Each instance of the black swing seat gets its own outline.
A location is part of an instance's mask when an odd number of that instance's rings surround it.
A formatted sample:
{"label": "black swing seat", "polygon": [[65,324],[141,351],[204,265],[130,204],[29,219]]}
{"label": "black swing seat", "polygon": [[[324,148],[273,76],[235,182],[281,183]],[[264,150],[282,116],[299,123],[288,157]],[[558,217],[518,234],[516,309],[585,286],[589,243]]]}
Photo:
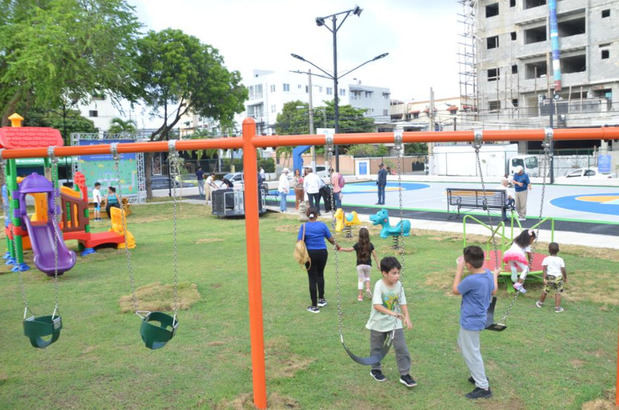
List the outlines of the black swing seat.
{"label": "black swing seat", "polygon": [[494,323],[494,312],[496,304],[497,298],[493,296],[492,300],[488,308],[487,315],[486,325],[485,329],[493,331],[504,331],[507,327],[504,323]]}
{"label": "black swing seat", "polygon": [[386,342],[381,349],[380,353],[372,355],[368,357],[361,357],[356,355],[349,349],[348,349],[343,340],[343,337],[341,337],[341,342],[344,349],[351,359],[356,362],[362,365],[371,365],[378,364],[387,354],[393,342],[393,334],[387,338]]}
{"label": "black swing seat", "polygon": [[27,318],[23,320],[24,333],[26,337],[28,337],[33,347],[38,348],[45,348],[55,342],[59,338],[62,327],[62,320],[60,316],[54,315],[50,315],[46,316],[41,316],[37,317],[33,316]]}
{"label": "black swing seat", "polygon": [[178,321],[173,317],[162,312],[150,312],[142,319],[142,323],[140,329],[140,333],[146,347],[153,350],[161,348],[165,346],[169,340],[173,338],[176,332],[178,325]]}

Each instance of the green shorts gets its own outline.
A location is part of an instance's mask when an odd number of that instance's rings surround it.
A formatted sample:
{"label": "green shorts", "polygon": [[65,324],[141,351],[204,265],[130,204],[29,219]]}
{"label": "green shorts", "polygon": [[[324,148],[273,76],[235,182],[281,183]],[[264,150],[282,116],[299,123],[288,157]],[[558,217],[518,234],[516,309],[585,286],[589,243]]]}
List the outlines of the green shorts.
{"label": "green shorts", "polygon": [[561,277],[557,277],[550,275],[549,274],[546,278],[547,283],[544,288],[544,292],[549,294],[551,290],[554,290],[555,292],[562,293],[564,289],[563,286],[563,279],[561,275]]}

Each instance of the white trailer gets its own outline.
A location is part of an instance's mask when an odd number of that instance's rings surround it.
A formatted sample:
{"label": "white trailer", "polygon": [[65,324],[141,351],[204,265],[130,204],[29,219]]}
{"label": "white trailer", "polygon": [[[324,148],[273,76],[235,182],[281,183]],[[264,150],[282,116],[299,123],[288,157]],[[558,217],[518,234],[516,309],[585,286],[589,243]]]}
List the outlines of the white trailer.
{"label": "white trailer", "polygon": [[[518,144],[483,144],[479,154],[482,172],[484,177],[500,177],[513,174],[517,166],[522,166],[529,176],[539,176],[539,165],[537,157],[533,155],[518,155]],[[432,154],[429,161],[430,175],[457,176],[480,176],[474,148],[470,145],[434,145]]]}

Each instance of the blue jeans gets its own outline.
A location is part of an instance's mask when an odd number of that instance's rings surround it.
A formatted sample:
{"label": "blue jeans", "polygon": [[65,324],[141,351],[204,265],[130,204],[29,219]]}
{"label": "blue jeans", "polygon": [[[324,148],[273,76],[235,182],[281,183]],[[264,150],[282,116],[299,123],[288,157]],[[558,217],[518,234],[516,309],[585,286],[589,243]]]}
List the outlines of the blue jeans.
{"label": "blue jeans", "polygon": [[341,192],[333,193],[335,205],[335,210],[342,208],[341,196]]}
{"label": "blue jeans", "polygon": [[281,212],[285,212],[287,208],[286,197],[287,199],[287,194],[282,192],[279,193],[280,199],[280,210]]}
{"label": "blue jeans", "polygon": [[378,185],[378,204],[380,204],[384,205],[385,203],[385,185]]}

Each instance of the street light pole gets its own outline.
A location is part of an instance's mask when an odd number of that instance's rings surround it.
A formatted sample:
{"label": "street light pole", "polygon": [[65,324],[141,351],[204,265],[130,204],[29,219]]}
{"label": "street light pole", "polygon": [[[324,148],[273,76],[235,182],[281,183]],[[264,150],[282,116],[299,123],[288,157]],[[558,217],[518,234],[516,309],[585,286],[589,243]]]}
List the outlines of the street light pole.
{"label": "street light pole", "polygon": [[[309,105],[308,109],[309,113],[309,131],[312,136],[316,132],[314,131],[313,110],[313,98],[312,96],[313,92],[312,77],[311,68],[308,71],[308,82],[309,90],[308,88],[309,96]],[[310,152],[312,160],[312,168],[315,172],[316,158],[315,145],[310,146]]]}
{"label": "street light pole", "polygon": [[[335,134],[339,134],[339,97],[338,84],[337,61],[337,24],[336,15],[332,15],[332,21],[333,49],[333,70],[334,92],[334,129]],[[338,174],[340,169],[339,164],[339,146],[335,144],[336,171]]]}

